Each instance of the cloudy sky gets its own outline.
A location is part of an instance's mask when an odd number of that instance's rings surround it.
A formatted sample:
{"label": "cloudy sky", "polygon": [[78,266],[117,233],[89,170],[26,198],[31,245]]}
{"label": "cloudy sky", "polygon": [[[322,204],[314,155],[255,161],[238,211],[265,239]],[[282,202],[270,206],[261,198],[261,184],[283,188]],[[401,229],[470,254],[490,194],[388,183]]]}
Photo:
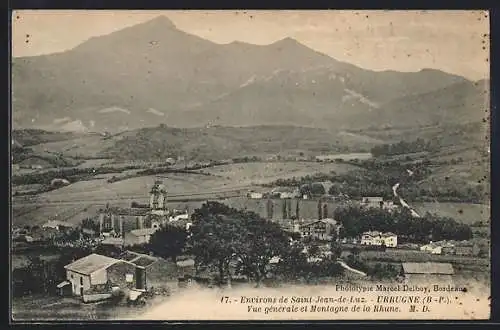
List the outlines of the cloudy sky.
{"label": "cloudy sky", "polygon": [[307,46],[342,61],[348,62],[367,69],[380,70],[418,71],[423,68],[434,68],[461,75],[474,80],[489,77],[489,14],[483,11],[282,11],[123,11],[15,11],[12,18],[12,53],[14,57],[29,56],[59,52],[73,48],[91,37],[106,34],[164,15],[170,18],[178,28],[218,43],[228,43],[236,40],[256,44],[268,44],[285,37],[292,37]]}

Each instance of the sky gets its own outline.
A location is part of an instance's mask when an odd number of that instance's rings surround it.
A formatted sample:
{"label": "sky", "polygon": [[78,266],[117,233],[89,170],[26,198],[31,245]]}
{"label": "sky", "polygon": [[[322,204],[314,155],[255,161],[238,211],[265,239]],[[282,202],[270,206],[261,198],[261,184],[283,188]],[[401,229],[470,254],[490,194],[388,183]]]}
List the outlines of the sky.
{"label": "sky", "polygon": [[239,41],[262,45],[269,44],[286,37],[290,37],[315,50],[342,61],[373,70],[417,71],[424,68],[433,68],[460,75],[472,80],[489,78],[489,14],[484,11],[338,11],[334,10],[310,11],[137,11],[122,10],[108,11],[63,11],[32,10],[14,12],[12,19],[12,57],[20,57],[54,53],[68,50],[95,36],[103,35],[150,20],[161,15],[167,16],[181,30],[221,44]]}

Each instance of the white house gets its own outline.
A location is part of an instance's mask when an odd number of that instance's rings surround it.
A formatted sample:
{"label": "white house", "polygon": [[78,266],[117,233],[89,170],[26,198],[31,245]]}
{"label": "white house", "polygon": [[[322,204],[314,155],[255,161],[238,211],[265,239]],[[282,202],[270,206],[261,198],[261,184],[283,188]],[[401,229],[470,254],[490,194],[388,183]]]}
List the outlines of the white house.
{"label": "white house", "polygon": [[369,231],[371,232],[366,232],[362,234],[361,239],[361,245],[367,245],[380,246],[384,245],[387,247],[397,247],[397,235],[389,232],[388,233],[384,233],[376,231]]}
{"label": "white house", "polygon": [[263,197],[263,193],[255,192],[249,192],[247,195],[248,198],[255,199],[262,199]]}
{"label": "white house", "polygon": [[174,216],[170,216],[169,219],[170,222],[173,222],[181,220],[189,220],[189,215],[186,211],[186,213],[180,214],[178,214]]}
{"label": "white house", "polygon": [[454,244],[451,242],[444,241],[432,242],[432,241],[428,244],[424,245],[420,247],[420,251],[422,251],[433,254],[442,254],[443,252],[443,248],[454,247]]}

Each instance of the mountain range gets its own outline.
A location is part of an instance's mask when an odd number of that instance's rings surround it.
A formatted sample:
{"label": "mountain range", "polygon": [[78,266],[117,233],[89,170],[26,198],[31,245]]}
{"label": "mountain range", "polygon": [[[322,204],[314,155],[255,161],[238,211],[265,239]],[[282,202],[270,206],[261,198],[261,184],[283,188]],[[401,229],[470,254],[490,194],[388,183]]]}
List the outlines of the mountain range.
{"label": "mountain range", "polygon": [[268,45],[254,45],[241,42],[218,44],[179,30],[167,17],[162,17],[106,35],[92,38],[73,49],[61,53],[30,57],[12,58],[12,117],[14,129],[34,128],[59,131],[102,132],[106,131],[114,133],[166,124],[170,127],[187,128],[195,127],[280,125],[324,128],[336,131],[374,126],[383,127],[433,125],[443,122],[458,124],[480,121],[484,116],[489,81],[474,82],[459,76],[432,69],[425,69],[418,72],[372,71],[341,62],[311,49],[289,37]]}

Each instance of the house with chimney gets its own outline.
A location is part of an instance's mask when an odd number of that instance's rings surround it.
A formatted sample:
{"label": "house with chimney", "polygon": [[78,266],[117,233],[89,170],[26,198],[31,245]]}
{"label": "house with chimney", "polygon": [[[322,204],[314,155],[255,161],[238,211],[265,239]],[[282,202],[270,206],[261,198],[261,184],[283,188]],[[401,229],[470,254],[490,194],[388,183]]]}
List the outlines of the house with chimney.
{"label": "house with chimney", "polygon": [[331,240],[334,235],[338,238],[339,231],[341,226],[335,219],[330,218],[326,218],[303,223],[299,225],[299,230],[302,237],[309,237],[316,240],[325,241]]}

